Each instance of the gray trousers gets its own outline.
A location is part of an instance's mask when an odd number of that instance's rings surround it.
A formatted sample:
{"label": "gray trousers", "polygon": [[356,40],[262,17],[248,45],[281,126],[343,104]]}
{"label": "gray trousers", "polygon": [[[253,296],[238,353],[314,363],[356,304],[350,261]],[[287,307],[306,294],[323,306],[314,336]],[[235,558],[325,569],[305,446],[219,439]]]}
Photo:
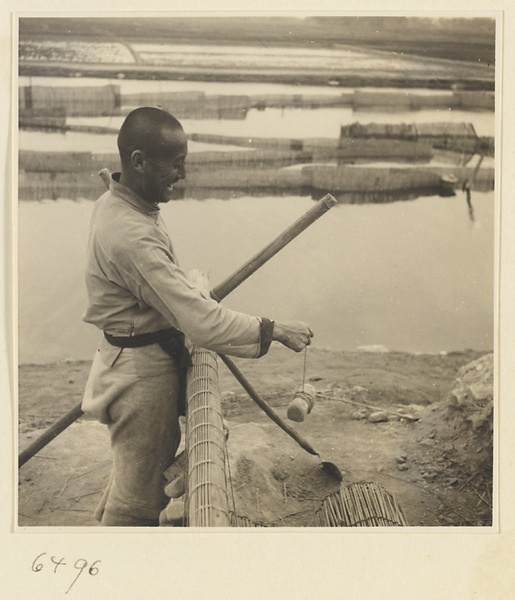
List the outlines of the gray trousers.
{"label": "gray trousers", "polygon": [[83,410],[95,416],[108,425],[111,438],[113,465],[110,480],[95,514],[103,526],[157,526],[159,514],[169,500],[164,493],[164,472],[173,462],[180,440],[180,429],[178,419],[178,403],[180,388],[178,367],[173,359],[156,344],[139,348],[114,348],[103,340],[95,357],[83,402]]}

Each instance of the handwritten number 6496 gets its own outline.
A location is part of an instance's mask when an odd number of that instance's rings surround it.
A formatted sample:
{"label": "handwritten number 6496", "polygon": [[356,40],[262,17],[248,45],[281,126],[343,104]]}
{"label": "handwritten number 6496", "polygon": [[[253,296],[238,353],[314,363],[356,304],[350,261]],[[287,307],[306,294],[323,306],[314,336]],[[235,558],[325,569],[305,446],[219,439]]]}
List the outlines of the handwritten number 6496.
{"label": "handwritten number 6496", "polygon": [[[80,558],[75,561],[73,566],[78,572],[76,576],[65,593],[67,594],[71,589],[85,569],[88,568],[88,562],[84,559]],[[33,572],[39,572],[44,568],[44,564],[41,559],[48,553],[41,553],[34,560],[31,567]],[[59,566],[66,566],[67,564],[64,558],[58,559],[53,556],[49,559],[54,565],[54,573],[56,573]],[[89,567],[88,571],[89,575],[94,576],[99,573],[99,569],[97,566],[101,561],[96,559]]]}

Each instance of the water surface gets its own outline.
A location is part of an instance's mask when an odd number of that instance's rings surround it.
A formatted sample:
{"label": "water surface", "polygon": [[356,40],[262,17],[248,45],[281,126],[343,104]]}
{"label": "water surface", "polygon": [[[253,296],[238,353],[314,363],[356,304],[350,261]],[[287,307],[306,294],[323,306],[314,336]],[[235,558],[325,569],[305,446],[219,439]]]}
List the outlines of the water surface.
{"label": "water surface", "polygon": [[[315,344],[320,347],[351,350],[359,346],[380,344],[396,350],[415,352],[434,352],[466,349],[491,349],[493,344],[494,214],[493,193],[473,194],[475,222],[469,220],[465,198],[461,193],[453,198],[430,197],[382,205],[337,205],[224,301],[232,308],[260,316],[309,321],[316,333]],[[19,345],[21,362],[46,362],[68,358],[90,359],[98,337],[95,328],[80,321],[85,304],[84,268],[88,223],[93,205],[92,201],[20,202],[19,301]],[[183,269],[199,268],[209,275],[213,288],[313,205],[309,199],[298,197],[266,197],[229,200],[180,200],[162,208]]]}

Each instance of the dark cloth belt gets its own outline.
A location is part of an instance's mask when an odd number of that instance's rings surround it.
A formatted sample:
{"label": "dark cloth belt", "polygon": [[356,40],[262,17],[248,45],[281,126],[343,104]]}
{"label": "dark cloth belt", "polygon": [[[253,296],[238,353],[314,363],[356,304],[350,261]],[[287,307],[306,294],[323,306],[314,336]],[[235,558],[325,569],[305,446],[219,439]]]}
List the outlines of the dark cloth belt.
{"label": "dark cloth belt", "polygon": [[175,328],[169,328],[154,332],[134,335],[130,336],[113,336],[105,332],[104,335],[107,341],[112,345],[123,348],[127,347],[131,348],[142,347],[167,340],[178,338],[182,337],[184,341],[184,334]]}
{"label": "dark cloth belt", "polygon": [[154,332],[141,334],[130,336],[112,336],[104,331],[104,337],[108,343],[116,347],[125,348],[135,348],[142,347],[157,343],[167,354],[173,358],[179,368],[179,376],[181,389],[179,400],[179,415],[186,415],[186,378],[188,369],[192,365],[190,355],[185,345],[185,335],[174,327]]}

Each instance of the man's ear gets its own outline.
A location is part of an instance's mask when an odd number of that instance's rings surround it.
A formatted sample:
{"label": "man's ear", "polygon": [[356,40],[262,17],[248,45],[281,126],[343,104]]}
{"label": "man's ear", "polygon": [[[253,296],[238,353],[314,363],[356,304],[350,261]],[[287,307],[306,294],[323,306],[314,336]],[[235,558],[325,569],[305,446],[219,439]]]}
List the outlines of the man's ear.
{"label": "man's ear", "polygon": [[142,151],[141,151],[137,149],[133,151],[130,158],[132,167],[137,171],[140,172],[144,170],[144,157]]}

